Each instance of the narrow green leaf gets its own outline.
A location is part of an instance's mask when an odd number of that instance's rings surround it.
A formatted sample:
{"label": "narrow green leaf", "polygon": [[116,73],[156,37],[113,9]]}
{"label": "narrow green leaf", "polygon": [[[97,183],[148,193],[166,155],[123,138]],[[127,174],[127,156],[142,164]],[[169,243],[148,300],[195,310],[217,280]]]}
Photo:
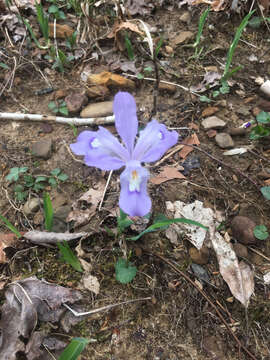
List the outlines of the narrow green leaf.
{"label": "narrow green leaf", "polygon": [[258,225],[257,227],[256,225],[253,231],[255,237],[260,240],[266,240],[269,236],[268,230],[266,226],[264,225]]}
{"label": "narrow green leaf", "polygon": [[83,272],[82,268],[78,259],[71,249],[67,242],[65,241],[61,242],[58,242],[57,245],[64,261],[73,267],[76,271]]}
{"label": "narrow green leaf", "polygon": [[159,53],[161,47],[163,43],[164,39],[161,37],[155,49],[155,56],[157,57]]}
{"label": "narrow green leaf", "polygon": [[116,264],[115,263],[116,280],[123,284],[126,284],[132,281],[135,276],[136,276],[137,270],[136,266],[132,266],[130,262],[123,258],[119,258]]}
{"label": "narrow green leaf", "polygon": [[45,219],[45,230],[50,231],[51,231],[53,224],[53,208],[51,200],[49,194],[45,192],[43,196],[44,215]]}
{"label": "narrow green leaf", "polygon": [[175,223],[184,223],[197,226],[202,228],[207,231],[209,229],[200,223],[189,219],[183,218],[177,218],[175,219],[169,219],[158,222],[155,223],[142,232],[138,235],[134,237],[128,238],[126,239],[129,240],[136,241],[145,234],[157,229],[162,230],[162,228],[168,225]]}
{"label": "narrow green leaf", "polygon": [[198,31],[196,37],[195,43],[192,46],[196,48],[199,45],[202,33],[204,26],[205,23],[208,15],[210,11],[210,7],[208,7],[203,13],[200,17],[199,22]]}
{"label": "narrow green leaf", "polygon": [[0,62],[0,67],[1,67],[6,70],[9,70],[11,68],[9,66],[2,62]]}
{"label": "narrow green leaf", "polygon": [[35,180],[35,184],[36,183],[47,181],[47,177],[43,176],[37,176]]}
{"label": "narrow green leaf", "polygon": [[270,186],[265,186],[260,188],[261,192],[266,199],[269,200],[270,200]]}
{"label": "narrow green leaf", "polygon": [[0,218],[4,223],[7,228],[11,231],[19,238],[23,237],[22,236],[15,226],[11,224],[9,220],[7,218],[0,214]]}
{"label": "narrow green leaf", "polygon": [[133,61],[134,59],[134,53],[132,45],[130,40],[127,34],[125,36],[125,45],[127,50],[128,56],[130,61]]}
{"label": "narrow green leaf", "polygon": [[89,342],[90,341],[84,338],[73,338],[69,345],[65,348],[58,359],[59,360],[77,360],[79,356]]}

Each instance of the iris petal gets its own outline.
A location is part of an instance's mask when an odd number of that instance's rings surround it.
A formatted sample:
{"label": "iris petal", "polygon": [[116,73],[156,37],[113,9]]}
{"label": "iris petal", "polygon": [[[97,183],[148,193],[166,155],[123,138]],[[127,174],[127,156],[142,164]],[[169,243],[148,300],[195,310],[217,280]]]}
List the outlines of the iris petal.
{"label": "iris petal", "polygon": [[153,162],[159,160],[169,148],[176,144],[178,139],[178,135],[176,131],[168,131],[165,125],[159,123],[155,120],[153,120],[149,123],[148,123],[144,130],[141,131],[136,145],[133,153],[132,158],[141,162]]}
{"label": "iris petal", "polygon": [[128,163],[126,168],[123,172],[120,177],[121,189],[119,203],[120,208],[126,213],[132,216],[143,216],[149,213],[151,209],[151,200],[147,192],[147,183],[149,176],[148,170],[142,167],[138,161],[132,161]]}
{"label": "iris petal", "polygon": [[127,151],[120,143],[106,128],[100,127],[98,131],[95,132],[91,131],[84,131],[77,137],[77,142],[70,145],[71,150],[78,155],[84,155],[84,161],[86,165],[96,167],[103,170],[113,170],[118,169],[124,166],[129,156]]}
{"label": "iris petal", "polygon": [[135,100],[133,96],[127,92],[118,92],[114,98],[113,109],[115,116],[115,125],[118,133],[121,137],[125,144],[130,155],[133,151],[135,138],[137,134],[138,130],[138,122],[136,112],[136,105]]}

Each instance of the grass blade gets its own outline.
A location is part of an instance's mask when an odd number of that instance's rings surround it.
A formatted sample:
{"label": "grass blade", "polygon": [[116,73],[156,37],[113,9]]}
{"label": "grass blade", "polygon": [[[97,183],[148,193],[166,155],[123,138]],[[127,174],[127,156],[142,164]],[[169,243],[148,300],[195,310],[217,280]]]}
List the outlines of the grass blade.
{"label": "grass blade", "polygon": [[69,345],[63,351],[58,359],[59,360],[76,360],[81,353],[89,342],[90,341],[84,338],[73,338]]}
{"label": "grass blade", "polygon": [[73,267],[76,271],[83,272],[81,265],[78,259],[71,249],[66,240],[62,242],[58,242],[57,245],[64,261]]}
{"label": "grass blade", "polygon": [[0,218],[4,223],[7,228],[11,231],[19,238],[23,237],[22,236],[21,234],[14,225],[12,225],[8,219],[2,215],[0,213]]}
{"label": "grass blade", "polygon": [[44,208],[45,226],[45,230],[50,231],[51,231],[53,224],[53,208],[49,193],[45,193],[44,192],[43,199],[44,205],[43,203]]}

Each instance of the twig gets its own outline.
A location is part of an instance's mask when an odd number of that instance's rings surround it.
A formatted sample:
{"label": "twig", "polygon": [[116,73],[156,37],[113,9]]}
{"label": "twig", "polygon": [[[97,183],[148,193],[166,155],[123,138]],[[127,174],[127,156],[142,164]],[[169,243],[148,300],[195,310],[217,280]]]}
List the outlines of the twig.
{"label": "twig", "polygon": [[114,170],[111,170],[108,177],[105,187],[105,188],[103,192],[101,200],[99,206],[98,211],[100,211],[101,210],[105,195],[110,181],[113,171]]}
{"label": "twig", "polygon": [[52,115],[29,114],[13,113],[0,113],[0,120],[6,119],[4,120],[26,121],[44,121],[55,122],[64,124],[81,125],[96,125],[109,124],[114,123],[115,118],[114,115],[105,117],[95,118],[70,118],[60,117]]}
{"label": "twig", "polygon": [[266,260],[269,261],[270,261],[270,258],[264,255],[264,254],[257,250],[249,246],[248,249],[249,249]]}
{"label": "twig", "polygon": [[156,257],[160,259],[171,267],[174,271],[182,276],[187,281],[195,287],[206,300],[212,307],[216,312],[218,316],[225,326],[230,334],[234,339],[238,345],[240,349],[242,348],[245,352],[245,353],[249,355],[251,359],[256,360],[255,356],[243,345],[234,333],[217,307],[199,286],[183,272],[180,270],[167,259],[163,257],[163,256],[156,253],[152,253],[147,251],[145,251],[145,253],[154,257]]}
{"label": "twig", "polygon": [[[175,86],[180,88],[183,89],[183,90],[193,94],[196,96],[200,96],[202,95],[198,93],[190,90],[189,88],[183,86],[176,83],[168,82],[169,81],[160,80],[160,83],[162,83]],[[122,73],[122,75],[129,77],[137,78],[137,76],[135,75],[130,74],[126,73]],[[152,78],[150,78],[144,77],[143,80],[152,81],[156,82],[156,79]]]}
{"label": "twig", "polygon": [[86,232],[76,233],[61,233],[37,231],[29,231],[25,233],[24,234],[24,238],[36,244],[55,244],[60,241],[69,241],[88,236],[90,234]]}
{"label": "twig", "polygon": [[185,145],[181,144],[176,146],[171,150],[173,151],[171,151],[157,162],[153,165],[151,166],[147,166],[150,167],[156,167],[158,166],[178,151],[182,149]]}
{"label": "twig", "polygon": [[82,316],[94,314],[102,311],[109,310],[113,308],[118,306],[127,304],[135,302],[142,301],[151,300],[151,297],[147,297],[143,298],[140,298],[132,300],[125,301],[120,303],[114,304],[109,305],[95,309],[92,310],[87,312],[81,312],[81,313],[74,310],[67,305],[65,304],[63,304],[66,308],[70,310],[74,316],[79,317],[77,316]]}

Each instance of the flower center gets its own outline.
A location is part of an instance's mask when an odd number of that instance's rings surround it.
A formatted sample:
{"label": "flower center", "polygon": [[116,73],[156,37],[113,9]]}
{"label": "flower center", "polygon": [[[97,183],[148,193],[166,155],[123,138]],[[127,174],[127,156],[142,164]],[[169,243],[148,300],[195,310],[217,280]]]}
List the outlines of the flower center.
{"label": "flower center", "polygon": [[135,191],[140,192],[140,185],[141,181],[140,177],[137,172],[136,170],[133,170],[131,174],[131,176],[129,180],[129,190],[130,192],[134,192]]}
{"label": "flower center", "polygon": [[90,143],[90,144],[92,148],[96,148],[100,146],[101,145],[100,141],[96,138],[95,138],[91,140]]}

